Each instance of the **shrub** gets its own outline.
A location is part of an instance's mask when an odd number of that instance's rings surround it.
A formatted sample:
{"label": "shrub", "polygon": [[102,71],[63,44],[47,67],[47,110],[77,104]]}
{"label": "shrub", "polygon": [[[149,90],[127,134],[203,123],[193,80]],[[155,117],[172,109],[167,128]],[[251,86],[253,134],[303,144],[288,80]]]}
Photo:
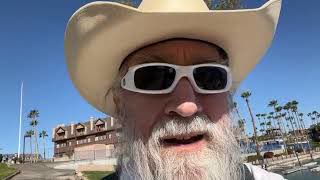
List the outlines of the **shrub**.
{"label": "shrub", "polygon": [[267,158],[271,158],[275,155],[274,154],[273,152],[268,152],[264,153],[264,156],[262,157]]}
{"label": "shrub", "polygon": [[302,153],[303,151],[303,149],[301,148],[297,148],[295,151],[298,153]]}
{"label": "shrub", "polygon": [[280,154],[275,154],[274,157],[280,157],[285,154],[282,153]]}
{"label": "shrub", "polygon": [[289,154],[294,154],[294,153],[292,149],[287,149],[288,154],[291,155]]}
{"label": "shrub", "polygon": [[261,160],[263,159],[261,155],[258,159],[258,156],[256,155],[252,155],[247,157],[247,162],[253,162],[259,159],[260,160]]}

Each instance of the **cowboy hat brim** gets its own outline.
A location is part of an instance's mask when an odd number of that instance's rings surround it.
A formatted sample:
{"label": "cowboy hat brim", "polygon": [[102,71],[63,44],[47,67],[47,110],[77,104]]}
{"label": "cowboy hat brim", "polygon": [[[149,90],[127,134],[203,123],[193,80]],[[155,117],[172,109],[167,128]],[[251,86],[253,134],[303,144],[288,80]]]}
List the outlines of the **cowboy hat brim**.
{"label": "cowboy hat brim", "polygon": [[70,76],[75,86],[83,97],[92,105],[101,111],[111,116],[115,116],[115,106],[112,93],[110,90],[118,74],[121,63],[132,52],[140,48],[157,42],[174,38],[185,38],[201,40],[216,44],[221,47],[227,52],[229,59],[229,63],[233,78],[233,87],[237,87],[239,84],[256,65],[268,49],[272,41],[276,29],[281,7],[281,0],[273,0],[268,2],[261,7],[256,9],[232,10],[212,10],[200,12],[143,12],[131,7],[117,3],[107,2],[96,2],[88,4],[76,11],[70,19],[68,23],[65,35],[65,52],[67,65]]}

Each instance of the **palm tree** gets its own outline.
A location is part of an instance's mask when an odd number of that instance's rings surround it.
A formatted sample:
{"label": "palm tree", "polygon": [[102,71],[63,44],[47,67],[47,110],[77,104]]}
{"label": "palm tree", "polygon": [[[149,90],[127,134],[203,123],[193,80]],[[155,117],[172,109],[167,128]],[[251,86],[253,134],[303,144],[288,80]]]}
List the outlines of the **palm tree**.
{"label": "palm tree", "polygon": [[[258,158],[262,157],[261,154],[260,152],[260,148],[259,144],[257,140],[257,131],[255,122],[252,111],[249,104],[249,98],[251,95],[252,94],[248,91],[246,91],[242,93],[241,96],[245,101],[247,106],[248,110],[249,111],[253,126],[253,130],[254,134],[253,139],[256,145],[256,151]],[[262,159],[261,166],[263,167],[264,162],[263,158]]]}
{"label": "palm tree", "polygon": [[[289,124],[287,120],[286,119],[286,114],[288,113],[285,112],[281,114],[281,118],[283,118],[285,120],[286,124],[285,126],[288,127],[288,132],[290,131],[289,126]],[[283,106],[282,109],[284,109]],[[285,132],[286,133],[287,135],[287,132]],[[286,128],[285,127],[285,129],[286,129]]]}
{"label": "palm tree", "polygon": [[297,125],[299,130],[300,130],[299,132],[303,129],[301,124],[300,123],[298,116],[298,106],[297,108],[298,102],[294,100],[294,101],[291,102],[291,110],[294,116],[294,117],[296,120]]}
{"label": "palm tree", "polygon": [[319,122],[320,115],[317,111],[313,111],[313,114],[316,120],[317,125]]}
{"label": "palm tree", "polygon": [[292,130],[294,134],[295,138],[295,143],[298,139],[298,137],[296,131],[296,130],[293,125],[294,123],[291,121],[294,120],[292,114],[291,116],[290,110],[292,105],[291,102],[287,102],[283,107],[283,109],[287,111],[287,120],[290,122]]}
{"label": "palm tree", "polygon": [[[290,111],[292,107],[292,102],[287,102],[283,107],[283,109],[287,111],[288,119],[289,120],[292,127],[292,129],[294,133],[295,139],[294,137],[295,144],[298,144],[298,138],[295,127],[294,126],[294,122],[293,124],[292,120],[295,120],[293,116],[293,113],[291,112]],[[301,149],[303,149],[303,147],[301,143],[299,143]]]}
{"label": "palm tree", "polygon": [[[311,159],[313,159],[312,154],[312,150],[310,144],[310,140],[308,134],[306,134],[305,137],[307,141],[310,152]],[[300,118],[301,123],[303,127],[303,129],[306,129],[303,119],[303,115],[305,115],[303,113],[299,113],[298,115]]]}
{"label": "palm tree", "polygon": [[256,116],[260,122],[260,120],[261,114],[256,114]]}
{"label": "palm tree", "polygon": [[261,113],[261,117],[265,120],[264,121],[265,128],[263,129],[267,130],[267,126],[266,122],[267,124],[266,119],[267,114],[263,113],[262,115]]}
{"label": "palm tree", "polygon": [[287,146],[285,140],[280,124],[280,119],[282,107],[280,106],[278,106],[278,104],[277,100],[273,100],[269,102],[268,107],[272,107],[274,109],[275,115],[274,119],[277,121],[278,126],[282,140],[283,140],[285,152],[287,155]]}
{"label": "palm tree", "polygon": [[316,118],[312,117],[311,119],[313,123],[313,125],[316,125]]}
{"label": "palm tree", "polygon": [[318,123],[319,120],[318,119],[320,116],[317,116],[320,114],[316,111],[313,111],[312,114],[314,117],[318,125],[319,121]]}
{"label": "palm tree", "polygon": [[238,117],[238,120],[241,120],[242,118],[239,112],[238,107],[236,102],[233,102],[233,109],[236,113]]}
{"label": "palm tree", "polygon": [[34,158],[33,154],[32,145],[32,136],[34,135],[34,131],[32,130],[30,130],[25,133],[25,137],[29,137],[30,138],[29,143],[30,141],[30,157],[31,159],[29,160],[33,161],[33,156]]}
{"label": "palm tree", "polygon": [[[261,128],[261,124],[260,120],[261,114],[256,114],[256,116],[258,119],[258,125],[260,125],[260,129],[263,129]],[[260,130],[260,132],[261,132],[261,131]]]}
{"label": "palm tree", "polygon": [[309,117],[310,117],[311,120],[313,125],[315,125],[315,121],[314,120],[316,119],[313,119],[312,113],[309,112],[307,115]]}
{"label": "palm tree", "polygon": [[304,114],[303,113],[299,113],[298,115],[300,118],[300,120],[304,129],[306,128],[304,123],[303,118]]}
{"label": "palm tree", "polygon": [[46,156],[45,149],[46,149],[45,146],[45,138],[49,136],[48,135],[46,131],[44,129],[41,133],[40,131],[39,137],[42,138],[43,142],[43,156],[45,161],[46,157],[45,154]]}
{"label": "palm tree", "polygon": [[265,122],[261,122],[263,123],[260,123],[260,125],[262,128],[260,129],[264,130],[262,132],[266,130],[264,127],[265,126]]}
{"label": "palm tree", "polygon": [[36,162],[38,159],[38,155],[39,151],[38,147],[37,134],[37,130],[36,126],[38,125],[38,121],[37,119],[39,116],[39,111],[35,109],[29,112],[28,117],[30,120],[30,125],[32,126],[34,133],[35,149],[35,158]]}
{"label": "palm tree", "polygon": [[30,138],[30,152],[31,150],[30,156],[32,153],[32,146],[31,142],[32,142],[31,138],[33,134],[33,131],[31,130],[27,131],[26,131],[24,136],[23,147],[23,164],[25,161],[25,140],[26,138]]}

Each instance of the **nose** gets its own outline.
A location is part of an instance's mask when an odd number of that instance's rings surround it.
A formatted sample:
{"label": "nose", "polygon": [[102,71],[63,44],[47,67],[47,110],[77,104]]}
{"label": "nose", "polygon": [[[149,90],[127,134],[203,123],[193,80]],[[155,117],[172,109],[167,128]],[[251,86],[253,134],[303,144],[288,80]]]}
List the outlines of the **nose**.
{"label": "nose", "polygon": [[184,117],[189,117],[197,113],[202,111],[202,107],[198,104],[196,92],[194,91],[193,87],[187,78],[182,78],[178,83],[173,91],[170,95],[169,99],[165,107],[165,113],[170,116],[176,115]]}

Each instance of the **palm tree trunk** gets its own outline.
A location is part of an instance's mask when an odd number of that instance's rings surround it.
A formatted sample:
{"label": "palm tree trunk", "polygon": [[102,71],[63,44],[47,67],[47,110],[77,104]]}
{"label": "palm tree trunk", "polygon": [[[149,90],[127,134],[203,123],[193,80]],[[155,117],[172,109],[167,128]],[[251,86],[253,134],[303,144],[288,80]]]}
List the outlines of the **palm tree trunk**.
{"label": "palm tree trunk", "polygon": [[259,142],[258,144],[257,137],[256,126],[255,121],[253,117],[253,115],[248,101],[246,98],[246,104],[250,114],[253,126],[254,136],[254,138],[253,138],[255,142],[256,146],[256,152],[259,160],[259,158],[262,157],[261,167],[263,168],[264,162],[264,160],[262,156],[261,156]]}
{"label": "palm tree trunk", "polygon": [[294,114],[297,120],[300,130],[302,131],[303,129],[298,116],[296,111],[295,113],[294,111]]}
{"label": "palm tree trunk", "polygon": [[284,120],[281,116],[280,120],[281,118],[281,124],[284,131],[284,134],[288,134],[287,133],[285,125]]}
{"label": "palm tree trunk", "polygon": [[278,124],[280,132],[283,142],[285,150],[286,155],[288,155],[287,151],[287,147],[284,136],[282,132],[280,124],[280,120],[278,118]]}
{"label": "palm tree trunk", "polygon": [[32,134],[30,137],[30,142],[29,140],[30,144],[30,161],[33,162],[33,156],[32,143]]}
{"label": "palm tree trunk", "polygon": [[[295,121],[296,127],[298,130],[297,125],[297,121],[295,117],[294,118],[294,114],[291,110],[291,116],[292,116],[294,121]],[[302,150],[305,151],[301,142],[301,140],[299,143]],[[298,137],[296,132],[294,129],[294,133],[298,141]]]}
{"label": "palm tree trunk", "polygon": [[[306,138],[309,149],[311,159],[313,160],[312,149],[311,150],[310,140],[308,134],[306,134],[305,137]],[[304,132],[304,131],[306,128],[303,120],[301,116],[301,121],[302,119],[301,124],[303,128],[303,134]]]}
{"label": "palm tree trunk", "polygon": [[45,138],[43,136],[43,140],[44,152],[43,154],[45,155],[43,157],[45,161],[46,158],[46,156],[45,149],[46,149],[45,146]]}
{"label": "palm tree trunk", "polygon": [[235,108],[236,112],[237,116],[238,116],[239,120],[243,118],[241,117],[237,107]]}
{"label": "palm tree trunk", "polygon": [[36,128],[34,128],[35,136],[35,148],[36,154],[35,152],[36,156],[36,161],[38,161],[38,157],[39,151],[37,137],[37,132]]}
{"label": "palm tree trunk", "polygon": [[[294,142],[295,140],[295,144],[297,144],[297,137],[293,124],[291,119],[289,119],[294,132],[295,138]],[[301,166],[301,163],[299,159],[298,155],[295,151],[295,149],[293,149],[294,153],[296,154],[297,158],[298,161],[300,166]]]}
{"label": "palm tree trunk", "polygon": [[26,136],[24,135],[23,148],[23,157],[22,161],[24,164],[25,160],[25,140]]}

